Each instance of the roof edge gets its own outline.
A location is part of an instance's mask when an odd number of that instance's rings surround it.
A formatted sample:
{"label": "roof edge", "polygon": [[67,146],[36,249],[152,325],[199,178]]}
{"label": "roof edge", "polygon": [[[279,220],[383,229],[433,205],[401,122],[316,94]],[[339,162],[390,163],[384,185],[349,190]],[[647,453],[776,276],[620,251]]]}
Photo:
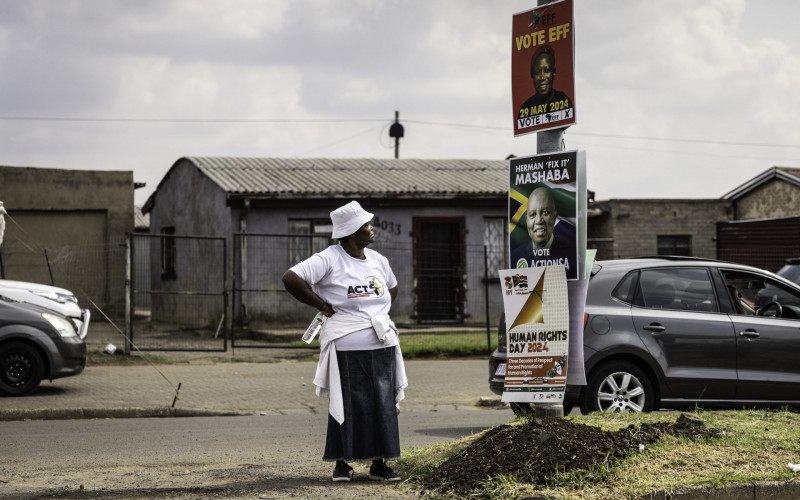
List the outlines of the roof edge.
{"label": "roof edge", "polygon": [[800,177],[789,172],[783,167],[773,166],[755,177],[749,180],[725,194],[720,198],[735,200],[743,196],[769,181],[773,179],[778,179],[783,180],[800,187]]}

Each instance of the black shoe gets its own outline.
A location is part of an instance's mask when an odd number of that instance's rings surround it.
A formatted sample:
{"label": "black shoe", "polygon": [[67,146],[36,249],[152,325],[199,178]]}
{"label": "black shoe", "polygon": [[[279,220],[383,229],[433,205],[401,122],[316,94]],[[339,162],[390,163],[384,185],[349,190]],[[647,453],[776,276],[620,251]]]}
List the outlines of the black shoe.
{"label": "black shoe", "polygon": [[384,481],[398,481],[402,478],[397,474],[389,467],[383,462],[380,463],[373,463],[370,468],[369,475],[370,480]]}
{"label": "black shoe", "polygon": [[342,461],[337,461],[336,465],[333,472],[332,479],[335,482],[350,482],[353,475],[353,468],[346,463]]}

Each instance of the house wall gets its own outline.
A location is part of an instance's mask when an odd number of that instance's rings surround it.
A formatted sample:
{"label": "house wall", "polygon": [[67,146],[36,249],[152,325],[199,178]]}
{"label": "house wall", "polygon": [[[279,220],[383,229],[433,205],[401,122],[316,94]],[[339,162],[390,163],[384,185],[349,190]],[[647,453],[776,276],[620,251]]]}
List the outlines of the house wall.
{"label": "house wall", "polygon": [[0,197],[13,220],[7,219],[6,233],[1,249],[4,274],[7,279],[53,284],[70,290],[76,294],[82,307],[90,307],[89,298],[111,317],[120,318],[124,316],[125,292],[125,234],[133,231],[134,224],[133,205],[134,192],[133,173],[124,171],[96,171],[0,166]]}
{"label": "house wall", "polygon": [[790,217],[800,215],[800,187],[779,179],[773,179],[757,187],[740,198],[736,200],[736,220],[746,220]]}
{"label": "house wall", "polygon": [[[601,228],[595,227],[589,231],[596,238],[613,238],[611,244],[613,255],[603,257],[616,259],[658,254],[658,235],[691,235],[691,253],[693,257],[713,258],[717,257],[716,238],[716,222],[730,220],[733,212],[731,201],[714,199],[707,200],[645,199],[635,200],[613,199],[608,202],[609,206],[608,221],[601,221]],[[597,218],[589,218],[589,227]],[[600,228],[608,232],[602,235]]]}
{"label": "house wall", "polygon": [[597,215],[588,217],[587,222],[587,249],[596,249],[595,260],[606,260],[613,259],[614,252],[613,243],[613,219],[607,211]]}
{"label": "house wall", "polygon": [[[451,217],[464,219],[466,230],[465,238],[466,264],[465,277],[466,313],[476,316],[464,318],[468,322],[483,321],[485,316],[484,266],[483,239],[484,217],[505,217],[507,208],[501,204],[496,207],[472,207],[455,205],[436,207],[424,207],[424,199],[410,206],[370,206],[369,201],[362,201],[362,205],[382,222],[375,230],[375,243],[370,247],[388,257],[398,281],[399,294],[392,308],[392,318],[401,323],[414,322],[414,297],[415,288],[413,254],[413,221],[415,217]],[[273,292],[267,292],[267,296],[285,294],[280,288],[280,279],[284,272],[297,262],[289,262],[287,238],[278,239],[278,246],[271,250],[261,249],[257,238],[248,238],[247,276],[243,281],[244,288],[259,288],[263,284],[279,288]],[[247,215],[247,233],[252,234],[287,234],[290,219],[329,219],[329,214],[333,207],[307,207],[290,209],[268,208],[252,208]],[[250,321],[262,322],[307,320],[310,308],[293,300],[281,300],[279,309],[271,309],[264,302],[264,295],[252,294],[245,301]],[[493,279],[489,296],[492,326],[497,323],[502,308],[502,295],[499,284]]]}
{"label": "house wall", "polygon": [[[216,328],[225,310],[225,302],[221,293],[224,289],[224,280],[230,275],[231,265],[230,242],[197,238],[184,238],[184,236],[231,238],[233,227],[231,210],[226,205],[226,194],[187,160],[179,160],[160,184],[150,211],[150,234],[157,236],[150,239],[150,282],[153,291],[151,317],[154,322],[170,322],[180,326],[210,326]],[[174,238],[176,260],[173,276],[162,268],[162,251],[168,238],[160,238],[163,228],[173,228],[178,238]],[[188,295],[183,292],[210,293],[214,295]],[[228,269],[224,267],[224,257],[228,262]]]}

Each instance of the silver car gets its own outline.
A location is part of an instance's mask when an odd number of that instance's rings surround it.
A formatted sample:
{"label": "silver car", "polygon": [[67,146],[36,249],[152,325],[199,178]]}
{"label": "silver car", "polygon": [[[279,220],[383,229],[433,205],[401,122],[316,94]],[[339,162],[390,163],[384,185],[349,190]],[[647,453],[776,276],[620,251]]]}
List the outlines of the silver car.
{"label": "silver car", "polygon": [[[751,267],[719,261],[665,257],[596,262],[591,274],[584,318],[584,352],[587,386],[568,386],[565,398],[565,411],[578,404],[582,413],[594,411],[625,411],[646,412],[661,408],[714,407],[800,407],[800,286],[769,272]],[[505,327],[501,323],[499,346],[490,359],[490,387],[496,394],[502,394],[505,359]],[[530,411],[527,405],[514,404],[516,413]]]}

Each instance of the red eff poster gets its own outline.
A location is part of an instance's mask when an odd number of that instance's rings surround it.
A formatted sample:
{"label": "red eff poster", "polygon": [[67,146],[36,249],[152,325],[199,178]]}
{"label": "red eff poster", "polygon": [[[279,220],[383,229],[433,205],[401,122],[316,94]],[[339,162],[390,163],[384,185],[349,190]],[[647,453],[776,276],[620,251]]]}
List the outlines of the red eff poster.
{"label": "red eff poster", "polygon": [[573,0],[561,0],[513,16],[512,29],[512,98],[514,117],[514,136],[551,129],[565,127],[575,123]]}

